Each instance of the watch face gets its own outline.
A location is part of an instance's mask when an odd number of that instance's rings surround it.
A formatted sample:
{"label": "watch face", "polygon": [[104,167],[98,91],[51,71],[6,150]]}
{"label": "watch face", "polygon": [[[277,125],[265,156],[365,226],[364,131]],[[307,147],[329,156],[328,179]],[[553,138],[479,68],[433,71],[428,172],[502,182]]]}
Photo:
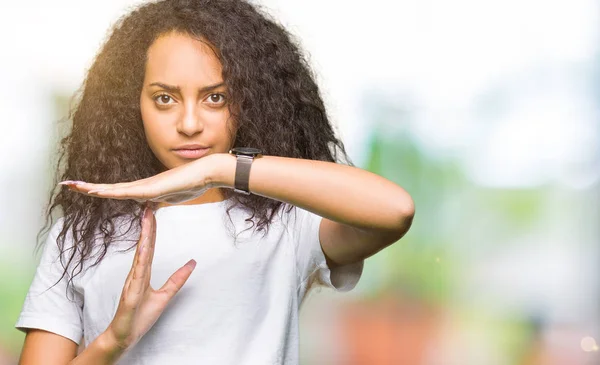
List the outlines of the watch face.
{"label": "watch face", "polygon": [[231,149],[230,153],[245,155],[249,156],[253,156],[263,153],[260,149],[248,147],[237,147],[232,149]]}

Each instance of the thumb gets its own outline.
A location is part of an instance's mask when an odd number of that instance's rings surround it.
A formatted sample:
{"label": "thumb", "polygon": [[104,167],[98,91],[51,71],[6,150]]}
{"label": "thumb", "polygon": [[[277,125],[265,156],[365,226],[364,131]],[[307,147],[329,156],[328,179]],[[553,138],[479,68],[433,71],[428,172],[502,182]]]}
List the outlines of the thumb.
{"label": "thumb", "polygon": [[157,291],[163,293],[167,296],[167,300],[170,300],[183,286],[193,271],[196,265],[196,261],[192,259],[170,276],[166,283]]}

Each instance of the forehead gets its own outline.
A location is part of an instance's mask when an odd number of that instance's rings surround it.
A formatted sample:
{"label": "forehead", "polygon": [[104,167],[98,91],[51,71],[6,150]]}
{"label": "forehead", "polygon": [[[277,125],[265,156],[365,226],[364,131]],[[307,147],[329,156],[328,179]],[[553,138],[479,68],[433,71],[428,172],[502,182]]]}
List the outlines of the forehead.
{"label": "forehead", "polygon": [[222,81],[222,67],[220,62],[214,52],[206,42],[196,39],[184,34],[172,32],[161,36],[155,40],[148,50],[145,74],[145,79],[151,81],[160,81],[178,85],[193,84],[202,84],[217,83]]}

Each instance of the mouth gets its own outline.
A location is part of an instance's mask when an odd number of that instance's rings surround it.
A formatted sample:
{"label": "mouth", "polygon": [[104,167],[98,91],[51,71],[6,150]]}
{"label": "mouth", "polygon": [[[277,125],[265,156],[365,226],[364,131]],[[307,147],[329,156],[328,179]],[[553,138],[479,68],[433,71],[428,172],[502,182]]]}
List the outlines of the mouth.
{"label": "mouth", "polygon": [[186,159],[194,159],[199,158],[205,155],[209,150],[209,148],[187,148],[185,149],[177,149],[173,150],[174,153],[180,157]]}

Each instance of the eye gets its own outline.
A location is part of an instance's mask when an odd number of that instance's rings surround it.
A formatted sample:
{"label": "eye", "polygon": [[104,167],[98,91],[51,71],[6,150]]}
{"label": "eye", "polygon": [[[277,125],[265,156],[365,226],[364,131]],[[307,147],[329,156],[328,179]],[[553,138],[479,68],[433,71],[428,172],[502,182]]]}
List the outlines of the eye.
{"label": "eye", "polygon": [[170,95],[166,94],[158,94],[153,97],[154,101],[159,105],[164,106],[164,105],[168,105],[170,100],[172,101],[174,100]]}
{"label": "eye", "polygon": [[222,94],[218,94],[214,93],[216,94],[210,94],[207,98],[206,100],[211,104],[223,104],[225,101],[225,96]]}

